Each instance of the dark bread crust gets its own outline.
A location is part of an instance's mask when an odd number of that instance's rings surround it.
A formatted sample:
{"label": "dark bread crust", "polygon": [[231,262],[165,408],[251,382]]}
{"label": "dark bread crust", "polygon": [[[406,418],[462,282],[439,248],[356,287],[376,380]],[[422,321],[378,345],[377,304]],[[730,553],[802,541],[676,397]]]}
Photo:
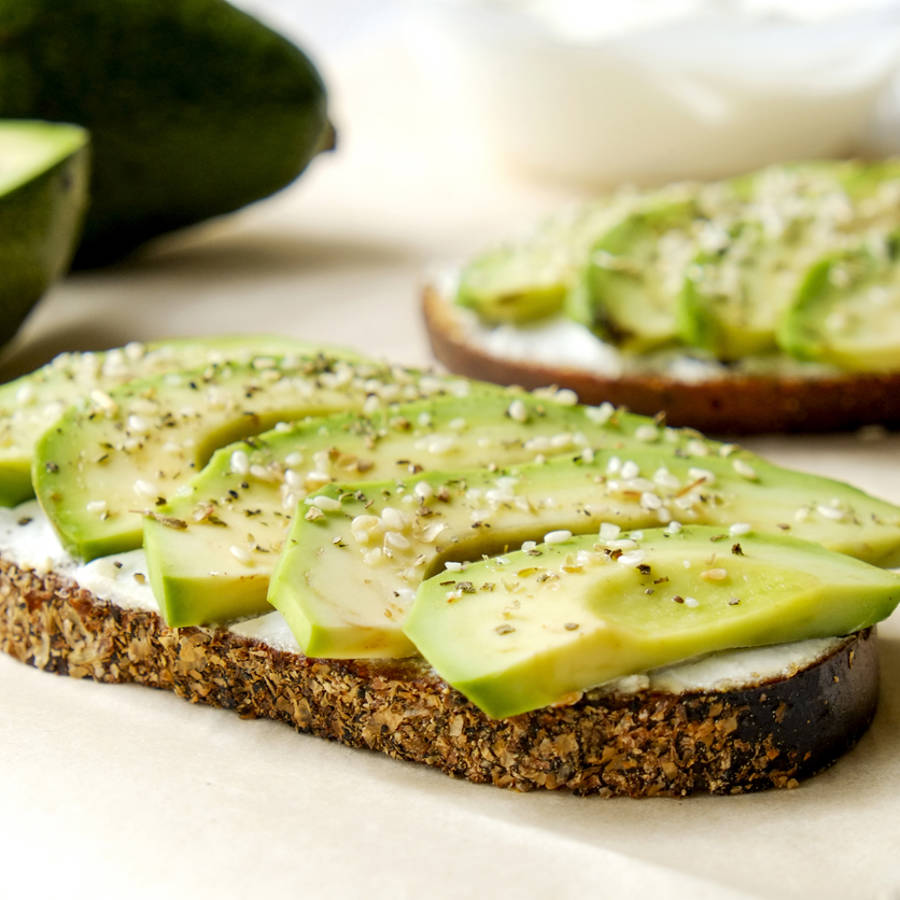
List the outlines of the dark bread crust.
{"label": "dark bread crust", "polygon": [[632,694],[592,691],[571,705],[547,708],[504,720],[491,720],[419,661],[316,660],[277,650],[224,630],[200,628],[169,629],[155,612],[127,610],[98,599],[57,573],[39,574],[0,559],[0,648],[25,663],[50,672],[112,683],[133,682],[172,691],[185,699],[234,710],[245,717],[265,717],[285,721],[301,731],[438,768],[451,775],[518,790],[567,788],[579,794],[642,796],[683,796],[693,792],[738,793],[773,787],[789,787],[827,766],[855,742],[871,722],[877,699],[876,639],[870,629],[846,638],[836,650],[796,674],[741,690],[679,694],[645,691]]}
{"label": "dark bread crust", "polygon": [[705,432],[739,434],[837,431],[873,424],[900,428],[900,373],[878,374],[856,374],[811,378],[768,376],[736,376],[699,382],[679,382],[661,375],[628,375],[615,379],[577,369],[498,358],[468,343],[452,305],[432,286],[425,286],[423,301],[424,320],[434,356],[454,373],[502,384],[516,384],[529,389],[552,384],[573,389],[582,403],[597,404],[605,401],[651,416],[664,411],[668,425],[693,427]]}

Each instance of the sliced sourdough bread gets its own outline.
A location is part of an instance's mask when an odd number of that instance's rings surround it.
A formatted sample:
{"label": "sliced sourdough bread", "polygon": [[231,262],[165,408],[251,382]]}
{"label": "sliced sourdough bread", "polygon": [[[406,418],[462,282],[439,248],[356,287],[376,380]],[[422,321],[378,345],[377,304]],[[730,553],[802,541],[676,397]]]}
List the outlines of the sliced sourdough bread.
{"label": "sliced sourdough bread", "polygon": [[243,716],[283,720],[301,731],[437,768],[453,776],[519,790],[564,788],[579,794],[614,796],[682,796],[697,792],[726,794],[793,785],[829,765],[858,740],[875,714],[878,686],[876,639],[871,629],[845,637],[784,646],[769,660],[771,650],[722,653],[709,672],[691,663],[592,690],[570,704],[546,708],[506,719],[491,719],[445,683],[421,660],[336,660],[308,658],[281,640],[261,637],[266,631],[283,634],[275,612],[258,626],[169,628],[155,610],[109,601],[80,586],[69,571],[37,570],[0,558],[0,649],[26,663],[48,672],[112,683],[133,682],[171,691],[190,701],[234,710]]}
{"label": "sliced sourdough bread", "polygon": [[518,350],[498,349],[498,342],[484,339],[490,330],[475,323],[474,314],[456,305],[446,291],[433,284],[425,288],[423,299],[424,321],[434,356],[450,370],[458,374],[502,384],[516,384],[529,389],[552,384],[573,389],[583,404],[607,402],[647,415],[664,414],[668,424],[723,434],[832,431],[856,428],[876,422],[889,427],[900,427],[900,373],[867,372],[845,373],[818,371],[749,372],[722,368],[719,372],[681,374],[648,370],[611,372],[561,352],[554,362],[524,346]]}

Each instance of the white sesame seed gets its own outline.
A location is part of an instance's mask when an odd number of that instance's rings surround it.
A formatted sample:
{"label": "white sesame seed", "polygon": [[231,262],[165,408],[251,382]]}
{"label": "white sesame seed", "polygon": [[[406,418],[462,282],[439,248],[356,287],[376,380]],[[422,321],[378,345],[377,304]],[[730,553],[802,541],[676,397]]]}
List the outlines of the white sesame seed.
{"label": "white sesame seed", "polygon": [[710,568],[712,569],[705,570],[700,573],[700,578],[707,581],[722,581],[727,579],[728,575],[727,570],[723,568]]}
{"label": "white sesame seed", "polygon": [[733,470],[740,476],[749,480],[755,480],[758,476],[756,470],[742,459],[735,459],[732,464]]}
{"label": "white sesame seed", "polygon": [[571,530],[561,529],[549,532],[544,535],[544,542],[549,544],[560,543],[570,539],[572,536]]}
{"label": "white sesame seed", "polygon": [[443,455],[455,449],[458,445],[457,439],[451,435],[435,435],[429,439],[426,446],[427,452],[433,455]]}
{"label": "white sesame seed", "polygon": [[575,406],[578,402],[578,397],[575,391],[567,388],[561,388],[556,393],[554,398],[558,404],[569,406]]}
{"label": "white sesame seed", "polygon": [[561,433],[555,435],[550,438],[550,447],[554,449],[564,449],[570,447],[573,442],[573,436],[569,433]]}
{"label": "white sesame seed", "polygon": [[620,525],[608,522],[604,522],[600,524],[599,533],[599,537],[603,540],[612,540],[618,537],[621,531]]}
{"label": "white sesame seed", "polygon": [[528,414],[527,408],[521,399],[514,399],[507,409],[508,416],[514,421],[521,423],[527,422]]}
{"label": "white sesame seed", "polygon": [[656,426],[649,424],[644,424],[635,429],[634,436],[638,441],[649,443],[656,441],[659,437],[659,433]]}
{"label": "white sesame seed", "polygon": [[523,542],[521,549],[526,552],[534,550],[537,546],[537,542],[532,540]]}
{"label": "white sesame seed", "polygon": [[230,459],[230,471],[235,474],[242,475],[246,475],[249,471],[249,459],[247,453],[242,450],[236,450],[232,452]]}
{"label": "white sesame seed", "polygon": [[729,534],[732,536],[739,536],[744,535],[750,532],[752,527],[749,523],[740,522],[732,524],[729,528]]}
{"label": "white sesame seed", "polygon": [[596,407],[585,407],[585,414],[589,420],[598,425],[604,425],[609,421],[615,411],[615,407],[610,402],[605,402]]}
{"label": "white sesame seed", "polygon": [[399,532],[395,531],[387,531],[384,536],[385,546],[398,550],[405,550],[410,548],[411,543],[407,537]]}
{"label": "white sesame seed", "polygon": [[285,456],[284,462],[287,466],[292,467],[299,465],[303,460],[303,454],[297,450]]}
{"label": "white sesame seed", "polygon": [[306,505],[313,506],[323,511],[337,511],[341,509],[342,505],[340,499],[321,495],[311,497],[307,497],[305,501]]}
{"label": "white sesame seed", "polygon": [[34,401],[36,394],[33,385],[27,384],[23,385],[16,391],[15,398],[17,405],[28,405]]}
{"label": "white sesame seed", "polygon": [[657,510],[662,506],[662,502],[658,495],[651,492],[645,492],[641,494],[640,500],[640,504],[642,508],[650,510]]}
{"label": "white sesame seed", "polygon": [[88,513],[103,513],[107,511],[108,507],[106,500],[94,500],[88,502],[85,508]]}
{"label": "white sesame seed", "polygon": [[232,545],[228,548],[231,555],[241,562],[246,564],[250,562],[252,558],[251,554],[246,548],[236,545]]}
{"label": "white sesame seed", "polygon": [[414,488],[414,495],[423,501],[427,500],[433,496],[434,492],[432,485],[426,481],[419,481]]}
{"label": "white sesame seed", "polygon": [[622,464],[621,473],[622,478],[627,480],[637,478],[640,473],[640,469],[637,463],[632,460],[627,460]]}
{"label": "white sesame seed", "polygon": [[427,427],[431,425],[432,421],[432,417],[430,413],[425,410],[418,415],[417,420],[418,425],[422,427]]}
{"label": "white sesame seed", "polygon": [[607,463],[606,470],[607,474],[612,475],[618,474],[620,472],[622,463],[620,459],[616,456],[611,456]]}
{"label": "white sesame seed", "polygon": [[818,514],[828,519],[835,521],[840,521],[845,517],[845,513],[843,510],[827,505],[821,505],[821,504],[816,507]]}
{"label": "white sesame seed", "polygon": [[669,522],[665,530],[665,532],[671,535],[677,534],[682,531],[682,527],[681,523],[676,520],[672,520],[674,521]]}
{"label": "white sesame seed", "polygon": [[146,480],[138,479],[133,483],[133,489],[136,494],[147,497],[155,497],[158,493],[156,486]]}
{"label": "white sesame seed", "polygon": [[331,482],[331,477],[327,472],[319,471],[308,471],[303,479],[303,483],[306,488],[312,490],[322,487]]}
{"label": "white sesame seed", "polygon": [[384,555],[381,549],[376,547],[363,554],[363,562],[368,566],[375,566],[384,561]]}
{"label": "white sesame seed", "polygon": [[636,541],[630,538],[623,538],[618,540],[611,540],[606,542],[607,546],[610,550],[618,550],[627,551],[635,549],[638,546]]}
{"label": "white sesame seed", "polygon": [[585,463],[589,464],[594,462],[595,457],[595,453],[593,449],[589,447],[582,449],[581,458]]}
{"label": "white sesame seed", "polygon": [[688,476],[691,481],[702,481],[706,484],[710,485],[715,482],[715,476],[711,471],[701,468],[691,467],[688,471]]}
{"label": "white sesame seed", "polygon": [[699,440],[692,440],[687,443],[687,452],[691,455],[704,457],[709,455],[709,448],[707,444]]}
{"label": "white sesame seed", "polygon": [[463,563],[456,561],[445,561],[445,571],[461,571],[463,568]]}
{"label": "white sesame seed", "polygon": [[719,455],[724,458],[727,458],[739,449],[736,444],[727,443],[723,444],[719,447]]}
{"label": "white sesame seed", "polygon": [[398,531],[404,531],[409,527],[410,521],[408,514],[394,507],[385,507],[381,514],[381,518],[382,522],[387,529]]}
{"label": "white sesame seed", "polygon": [[623,565],[630,566],[636,566],[642,563],[645,558],[645,553],[641,550],[632,550],[634,551],[623,553],[617,558],[617,562]]}
{"label": "white sesame seed", "polygon": [[699,603],[697,599],[693,597],[688,596],[684,598],[684,605],[690,608],[694,608],[698,607]]}

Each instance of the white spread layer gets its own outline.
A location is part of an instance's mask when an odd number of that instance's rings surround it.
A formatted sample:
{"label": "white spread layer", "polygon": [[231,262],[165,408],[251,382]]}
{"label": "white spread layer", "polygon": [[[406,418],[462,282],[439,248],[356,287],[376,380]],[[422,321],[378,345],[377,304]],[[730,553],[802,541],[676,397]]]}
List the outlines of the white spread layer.
{"label": "white spread layer", "polygon": [[[146,557],[142,549],[101,558],[80,566],[61,546],[47,519],[36,501],[29,501],[15,508],[0,508],[0,554],[23,568],[30,568],[42,573],[53,570],[67,575],[100,599],[109,601],[122,608],[160,612],[147,577]],[[628,692],[649,688],[677,692],[692,690],[723,690],[792,674],[819,659],[840,642],[840,637],[809,640],[767,647],[726,651],[638,675],[628,676],[609,683],[604,688]],[[228,627],[233,633],[257,640],[279,651],[301,652],[297,642],[280,613],[274,611],[262,616],[240,621]]]}
{"label": "white spread layer", "polygon": [[431,274],[438,292],[457,323],[460,336],[474,348],[498,359],[584,371],[602,377],[617,378],[634,375],[659,374],[679,382],[694,383],[747,375],[772,375],[813,378],[841,374],[835,366],[797,360],[783,354],[746,357],[727,367],[715,360],[691,356],[682,349],[671,348],[638,355],[626,353],[599,338],[583,325],[561,314],[520,325],[503,324],[494,326],[483,323],[473,311],[456,305],[449,299],[456,294],[456,274],[448,270]]}

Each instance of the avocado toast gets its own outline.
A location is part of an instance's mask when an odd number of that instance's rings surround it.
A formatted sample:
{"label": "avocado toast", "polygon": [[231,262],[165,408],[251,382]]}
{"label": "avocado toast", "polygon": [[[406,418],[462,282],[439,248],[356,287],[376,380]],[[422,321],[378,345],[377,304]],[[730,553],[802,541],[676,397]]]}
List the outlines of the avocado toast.
{"label": "avocado toast", "polygon": [[624,191],[554,219],[518,241],[479,254],[458,269],[435,278],[425,291],[424,314],[434,353],[450,369],[469,376],[530,387],[552,383],[574,388],[585,403],[607,401],[649,414],[665,411],[670,423],[721,433],[821,431],[900,422],[900,341],[898,337],[898,230],[900,226],[900,164],[892,159],[874,162],[822,162],[785,164],[717,183],[673,185],[656,191]]}
{"label": "avocado toast", "polygon": [[[4,650],[41,669],[106,681],[136,681],[249,715],[279,718],[315,734],[432,765],[470,780],[523,789],[567,787],[579,793],[644,795],[742,791],[790,784],[828,764],[859,737],[874,712],[878,676],[871,626],[900,600],[897,577],[881,568],[900,559],[900,509],[841,484],[780,469],[741,449],[606,407],[579,407],[570,392],[527,394],[299,348],[230,360],[217,348],[215,364],[182,366],[122,385],[93,387],[30,448],[37,499],[4,511],[1,533],[4,608],[0,638]],[[217,380],[222,366],[243,383],[242,402],[217,419],[206,404],[229,409]],[[305,417],[254,436],[246,420],[267,427],[261,412],[278,408]],[[161,491],[145,489],[165,458],[180,459]],[[304,403],[269,404],[286,378]],[[169,429],[178,440],[150,443],[147,434]],[[550,597],[562,619],[535,614]],[[105,530],[122,522],[113,544]],[[235,444],[235,419],[245,423]]]}

